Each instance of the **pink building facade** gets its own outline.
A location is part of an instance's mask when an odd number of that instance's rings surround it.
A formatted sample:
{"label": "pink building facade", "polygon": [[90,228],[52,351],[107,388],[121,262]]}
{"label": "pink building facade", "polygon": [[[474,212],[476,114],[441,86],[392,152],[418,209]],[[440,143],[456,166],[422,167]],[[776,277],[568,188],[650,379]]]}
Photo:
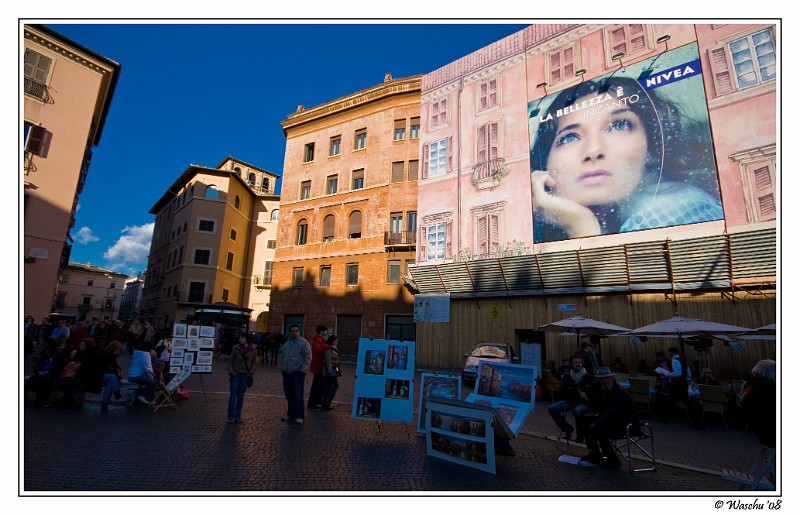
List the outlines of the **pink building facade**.
{"label": "pink building facade", "polygon": [[[626,25],[553,25],[531,26],[423,77],[421,154],[418,264],[442,263],[530,253],[658,239],[677,234],[719,234],[736,227],[773,221],[776,215],[775,190],[776,99],[775,90],[775,26],[769,25],[630,24]],[[651,77],[699,59],[695,80],[692,105],[677,108],[698,112],[683,113],[684,121],[704,116],[708,157],[716,158],[702,173],[709,193],[718,204],[714,212],[698,222],[688,217],[689,223],[670,223],[642,230],[605,232],[601,234],[534,241],[533,221],[536,211],[531,191],[532,119],[538,103],[544,107],[560,93],[567,93],[594,79],[629,77],[639,79],[649,70]],[[674,87],[673,97],[683,93],[678,87],[689,83],[685,80]],[[664,148],[674,154],[685,148]]]}
{"label": "pink building facade", "polygon": [[[536,332],[538,326],[576,314],[635,328],[679,314],[750,327],[776,322],[776,219],[778,215],[778,121],[777,96],[780,26],[773,22],[741,24],[536,24],[423,76],[421,112],[417,263],[408,286],[420,296],[446,294],[449,299],[449,324],[417,318],[418,363],[431,366],[456,366],[476,341],[535,342],[543,344],[543,356],[561,359],[570,355],[557,336]],[[774,345],[712,357],[712,365],[727,373],[739,373],[760,358],[775,356]],[[653,352],[611,340],[605,350],[633,363]]]}

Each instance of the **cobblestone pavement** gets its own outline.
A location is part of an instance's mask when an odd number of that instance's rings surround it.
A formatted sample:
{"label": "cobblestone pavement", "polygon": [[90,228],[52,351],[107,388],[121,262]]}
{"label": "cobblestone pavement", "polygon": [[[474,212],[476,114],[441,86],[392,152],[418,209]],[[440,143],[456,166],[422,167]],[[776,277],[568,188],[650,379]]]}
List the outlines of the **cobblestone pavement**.
{"label": "cobblestone pavement", "polygon": [[[300,492],[342,492],[376,494],[411,491],[420,494],[473,493],[538,495],[576,492],[601,495],[608,492],[698,495],[738,491],[740,485],[720,478],[719,467],[728,466],[746,472],[759,448],[755,437],[739,428],[710,428],[706,431],[691,431],[678,421],[656,425],[657,451],[660,464],[657,471],[630,474],[624,469],[609,471],[575,466],[557,461],[560,454],[582,455],[587,451],[581,446],[569,446],[544,437],[556,433],[545,409],[548,404],[540,402],[513,444],[517,456],[497,456],[497,474],[486,473],[427,456],[424,436],[416,431],[416,415],[413,423],[353,420],[350,415],[354,384],[355,366],[346,364],[334,411],[307,410],[305,425],[288,424],[279,420],[285,409],[279,370],[259,363],[254,387],[247,392],[243,424],[226,424],[225,417],[228,396],[224,357],[215,362],[214,374],[189,378],[190,398],[155,412],[145,406],[131,407],[113,403],[108,413],[100,413],[99,397],[90,395],[80,408],[35,408],[29,397],[21,408],[23,416],[20,489],[23,494],[50,494],[58,492],[156,493],[205,492],[293,493]],[[762,498],[776,493],[760,491]],[[307,376],[306,394],[311,381]]]}

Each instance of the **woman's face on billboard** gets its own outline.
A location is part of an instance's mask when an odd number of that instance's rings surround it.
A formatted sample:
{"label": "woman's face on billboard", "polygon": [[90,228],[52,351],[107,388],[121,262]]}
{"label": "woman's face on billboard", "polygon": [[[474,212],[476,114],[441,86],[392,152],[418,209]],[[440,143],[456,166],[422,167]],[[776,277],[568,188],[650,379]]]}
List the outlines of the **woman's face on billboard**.
{"label": "woman's face on billboard", "polygon": [[[616,99],[610,99],[602,103],[564,115],[559,119],[557,132],[548,157],[547,170],[556,183],[553,188],[554,195],[571,200],[585,206],[599,205],[616,202],[632,193],[642,179],[647,155],[647,139],[643,122],[636,113]],[[588,95],[577,100],[576,105],[595,95]]]}

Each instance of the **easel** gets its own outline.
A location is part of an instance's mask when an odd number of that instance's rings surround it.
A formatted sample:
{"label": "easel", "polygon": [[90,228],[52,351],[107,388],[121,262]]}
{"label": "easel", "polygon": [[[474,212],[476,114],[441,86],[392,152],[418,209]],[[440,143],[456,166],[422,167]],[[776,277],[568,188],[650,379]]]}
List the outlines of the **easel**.
{"label": "easel", "polygon": [[153,400],[149,405],[153,410],[154,412],[165,406],[171,406],[177,409],[177,406],[175,396],[175,392],[180,385],[191,375],[191,371],[188,369],[182,369],[170,382],[165,385],[161,382],[156,382],[157,392]]}

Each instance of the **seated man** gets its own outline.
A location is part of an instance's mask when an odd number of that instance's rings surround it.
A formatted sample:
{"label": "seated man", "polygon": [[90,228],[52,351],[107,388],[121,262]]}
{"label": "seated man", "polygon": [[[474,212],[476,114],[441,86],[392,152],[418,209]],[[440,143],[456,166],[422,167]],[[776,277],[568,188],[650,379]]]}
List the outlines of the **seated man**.
{"label": "seated man", "polygon": [[[568,441],[573,433],[573,428],[566,420],[563,414],[571,409],[576,420],[587,414],[589,409],[586,401],[581,398],[581,394],[595,387],[594,377],[584,369],[582,358],[577,355],[570,357],[570,371],[562,377],[561,389],[564,399],[551,405],[547,410],[561,431],[566,435]],[[583,442],[585,435],[579,424],[576,438],[576,442]]]}
{"label": "seated man", "polygon": [[590,402],[591,414],[578,420],[578,426],[583,425],[586,432],[586,439],[590,452],[582,460],[597,464],[604,468],[615,468],[621,465],[611,444],[611,440],[625,434],[627,425],[635,421],[635,409],[633,399],[629,393],[616,383],[613,372],[607,367],[599,367],[595,377],[599,387]]}

